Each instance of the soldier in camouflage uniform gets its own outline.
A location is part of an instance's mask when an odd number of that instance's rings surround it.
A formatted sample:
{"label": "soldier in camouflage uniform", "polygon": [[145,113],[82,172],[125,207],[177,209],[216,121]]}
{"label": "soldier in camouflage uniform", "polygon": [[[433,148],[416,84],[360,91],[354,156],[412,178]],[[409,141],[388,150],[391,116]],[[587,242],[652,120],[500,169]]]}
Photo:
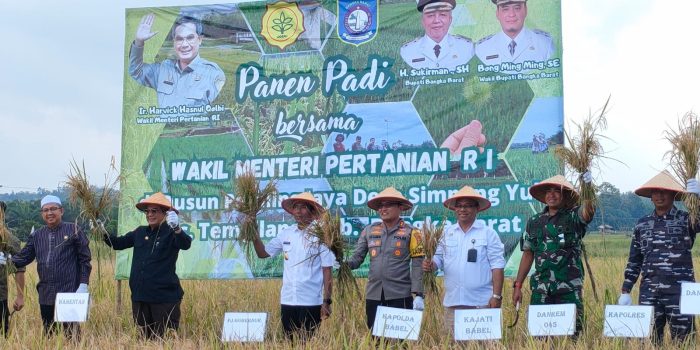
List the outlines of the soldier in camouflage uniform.
{"label": "soldier in camouflage uniform", "polygon": [[[10,233],[4,225],[4,222],[0,222],[4,230],[0,229],[0,324],[1,322],[0,332],[7,338],[9,323],[9,317],[10,311],[8,305],[8,275],[14,272],[17,291],[17,295],[13,305],[13,310],[18,311],[24,307],[24,278],[25,268],[15,268],[11,260],[11,255],[18,253],[20,250],[20,241]],[[0,209],[3,221],[6,210],[6,204],[0,200]]]}
{"label": "soldier in camouflage uniform", "polygon": [[[376,312],[378,306],[385,306],[397,308],[423,310],[422,264],[424,255],[420,232],[400,218],[401,211],[412,208],[412,203],[393,187],[388,187],[367,203],[368,207],[377,211],[382,221],[368,225],[362,232],[357,242],[353,255],[347,262],[351,269],[356,269],[363,263],[368,252],[370,256],[369,272],[366,290],[366,306],[367,326],[371,330],[373,326]],[[415,299],[410,296],[413,292]]]}
{"label": "soldier in camouflage uniform", "polygon": [[[574,206],[578,199],[578,195],[573,186],[561,175],[557,175],[530,187],[529,191],[532,197],[545,204],[544,210],[529,219],[521,244],[523,253],[514,285],[513,299],[514,305],[522,300],[521,287],[534,261],[536,270],[530,279],[530,286],[532,291],[530,305],[574,303],[577,308],[575,338],[581,333],[584,317],[584,310],[582,296],[584,272],[581,260],[582,242],[588,224],[594,216],[595,209],[590,201],[579,207]],[[592,178],[589,171],[581,176],[582,181],[590,182]]]}
{"label": "soldier in camouflage uniform", "polygon": [[[680,315],[680,306],[681,282],[695,282],[691,250],[697,233],[700,229],[697,224],[694,228],[689,224],[688,213],[675,207],[674,200],[679,200],[684,190],[671,176],[668,172],[664,171],[635,191],[637,195],[650,198],[655,207],[653,212],[639,219],[635,227],[628,262],[624,274],[625,279],[622,286],[622,293],[617,304],[631,305],[630,292],[641,274],[639,305],[650,305],[654,307],[654,328],[653,339],[656,344],[662,342],[665,324],[669,323],[671,338],[676,341],[683,341],[694,329],[694,320],[692,315]],[[688,182],[687,192],[700,193],[696,180],[692,179]]]}

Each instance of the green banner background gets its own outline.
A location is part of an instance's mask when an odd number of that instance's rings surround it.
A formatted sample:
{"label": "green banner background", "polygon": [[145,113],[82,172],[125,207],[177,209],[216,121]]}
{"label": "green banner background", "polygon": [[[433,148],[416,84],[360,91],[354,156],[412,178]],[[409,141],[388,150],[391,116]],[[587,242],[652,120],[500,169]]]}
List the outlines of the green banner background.
{"label": "green banner background", "polygon": [[[142,214],[134,208],[136,202],[159,190],[172,197],[188,233],[194,238],[191,250],[181,252],[177,268],[181,279],[218,279],[280,277],[282,264],[278,259],[249,259],[235,240],[237,214],[228,210],[224,193],[232,193],[237,164],[274,162],[278,164],[309,160],[313,175],[301,175],[286,167],[279,181],[281,196],[260,218],[262,240],[268,240],[293,219],[277,205],[286,196],[307,190],[315,191],[325,207],[341,211],[346,238],[354,243],[363,226],[378,218],[364,205],[371,194],[393,185],[415,202],[414,210],[405,215],[408,222],[420,224],[428,215],[433,221],[453,218],[441,204],[445,197],[467,184],[482,191],[494,206],[479,216],[500,233],[509,257],[516,246],[529,215],[542,207],[526,193],[529,185],[563,170],[553,156],[553,148],[563,143],[563,129],[560,1],[550,0],[529,1],[525,26],[547,32],[556,47],[549,60],[533,62],[532,68],[514,72],[490,72],[476,55],[461,67],[469,72],[414,71],[400,55],[401,47],[425,35],[415,1],[380,1],[374,39],[356,46],[339,40],[336,25],[345,25],[345,14],[338,15],[336,2],[324,1],[300,13],[306,16],[307,37],[302,36],[285,48],[270,45],[262,34],[266,2],[246,2],[233,5],[220,5],[127,9],[126,14],[122,156],[122,174],[119,228],[121,235],[146,222]],[[202,107],[204,111],[183,111],[178,104],[175,113],[162,113],[156,90],[139,84],[129,73],[131,42],[143,16],[154,13],[153,31],[159,33],[144,44],[143,61],[148,64],[175,58],[173,39],[169,36],[176,18],[186,15],[203,21],[203,35],[199,56],[219,66],[226,79],[217,97]],[[453,11],[449,34],[469,38],[475,43],[501,30],[493,3],[487,0],[461,0]],[[253,87],[240,99],[241,70],[271,80],[276,77],[287,82],[309,77],[317,79],[311,92],[286,97],[256,98]],[[371,71],[375,61],[389,84],[384,88],[342,91],[342,81],[326,92],[329,63],[335,69],[345,64],[348,73],[361,77]],[[447,137],[473,120],[481,122],[487,140],[484,151],[470,147],[461,159],[449,158],[449,151],[439,148]],[[292,135],[280,131],[280,124],[303,120],[309,126],[312,114],[315,121],[342,117],[355,123],[338,123],[335,127]],[[118,252],[116,278],[128,279],[132,250]],[[345,174],[339,165],[343,156],[351,163],[364,161],[364,168]],[[409,157],[409,171],[396,171],[385,162]],[[533,147],[533,137],[542,136],[548,149],[541,151]],[[463,169],[470,155],[478,155],[477,169]],[[388,149],[366,150],[371,137],[380,147],[385,139]],[[343,136],[344,153],[333,149],[339,134]],[[364,150],[351,150],[358,135]],[[262,166],[258,169],[264,184],[267,180]],[[377,159],[376,169],[371,169],[371,159]],[[198,82],[208,78],[204,75],[193,78]],[[507,274],[515,274],[510,261]],[[357,274],[366,275],[366,265]],[[307,16],[323,16],[314,21]],[[341,21],[328,21],[339,16]]]}

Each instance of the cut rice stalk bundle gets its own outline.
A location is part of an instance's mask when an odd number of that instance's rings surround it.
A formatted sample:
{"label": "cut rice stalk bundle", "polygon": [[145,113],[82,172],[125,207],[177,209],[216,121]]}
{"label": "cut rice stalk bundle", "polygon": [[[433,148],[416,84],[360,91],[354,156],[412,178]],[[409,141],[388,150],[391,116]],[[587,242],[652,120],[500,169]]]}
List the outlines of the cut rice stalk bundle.
{"label": "cut rice stalk bundle", "polygon": [[[80,208],[80,212],[76,220],[76,230],[80,222],[86,222],[89,226],[89,230],[88,237],[95,242],[102,242],[104,236],[107,232],[104,226],[110,221],[110,212],[113,206],[118,201],[118,194],[116,190],[116,186],[120,180],[120,176],[116,168],[114,156],[112,158],[110,167],[105,176],[105,180],[104,185],[100,188],[91,185],[87,176],[84,163],[79,164],[74,159],[70,164],[70,169],[66,182],[69,192],[69,201]],[[101,275],[101,249],[96,249],[97,255],[98,279]]]}
{"label": "cut rice stalk bundle", "polygon": [[[565,136],[567,140],[568,146],[563,146],[556,149],[555,154],[564,164],[567,169],[582,174],[593,169],[599,168],[599,162],[601,158],[611,159],[604,156],[605,153],[600,140],[606,137],[601,134],[607,127],[606,113],[610,98],[609,96],[604,105],[597,116],[591,114],[580,124],[574,123],[577,133],[573,135],[569,132],[565,132]],[[597,188],[593,182],[586,183],[581,179],[577,179],[579,198],[579,205],[589,201],[594,205],[597,203]]]}
{"label": "cut rice stalk bundle", "polygon": [[234,188],[235,197],[230,197],[231,201],[229,208],[239,213],[237,220],[240,227],[240,233],[236,240],[241,243],[250,255],[251,249],[249,249],[254,241],[259,238],[259,231],[257,219],[258,215],[262,212],[265,204],[273,198],[277,193],[277,180],[272,179],[262,188],[260,188],[260,183],[252,171],[246,171],[235,179],[232,184]]}
{"label": "cut rice stalk bundle", "polygon": [[360,290],[351,269],[345,261],[349,256],[349,244],[342,234],[340,222],[340,216],[326,211],[310,226],[308,231],[310,235],[318,238],[320,243],[325,244],[334,255],[339,265],[336,284],[338,290],[337,295],[338,304],[342,306],[350,306],[360,295]]}
{"label": "cut rice stalk bundle", "polygon": [[[665,137],[671,144],[672,148],[664,155],[668,158],[670,167],[682,184],[686,184],[689,179],[697,179],[698,167],[700,164],[700,120],[696,114],[692,112],[688,112],[679,120],[677,130],[672,129],[665,131]],[[695,225],[698,221],[698,216],[700,213],[700,198],[694,194],[683,192],[682,199],[689,213],[691,225]]]}
{"label": "cut rice stalk bundle", "polygon": [[6,251],[7,246],[9,243],[10,232],[5,222],[5,212],[2,210],[0,210],[0,250],[5,251]]}
{"label": "cut rice stalk bundle", "polygon": [[[444,223],[446,220],[442,219],[440,225],[434,225],[429,218],[426,218],[421,229],[423,245],[426,260],[432,261],[437,249],[444,234]],[[423,284],[426,295],[435,295],[439,297],[440,293],[439,287],[438,287],[435,274],[432,272],[424,272],[423,277]]]}

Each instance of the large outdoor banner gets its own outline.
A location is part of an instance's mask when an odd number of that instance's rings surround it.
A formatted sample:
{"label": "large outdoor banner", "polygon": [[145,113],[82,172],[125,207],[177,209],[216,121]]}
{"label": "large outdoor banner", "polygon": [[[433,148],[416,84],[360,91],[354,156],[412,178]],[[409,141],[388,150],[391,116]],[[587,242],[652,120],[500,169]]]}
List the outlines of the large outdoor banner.
{"label": "large outdoor banner", "polygon": [[[353,244],[364,226],[378,218],[365,203],[385,187],[394,186],[415,204],[404,220],[419,226],[427,216],[434,222],[456,221],[441,203],[465,184],[474,187],[493,203],[491,208],[478,216],[499,233],[509,255],[519,256],[518,243],[529,216],[542,207],[527,194],[529,185],[562,171],[552,152],[563,140],[560,0],[514,1],[497,7],[491,0],[399,0],[395,1],[353,0],[323,1],[309,0],[298,2],[277,1],[176,7],[127,9],[125,33],[122,174],[119,233],[125,233],[147,222],[133,204],[159,190],[170,196],[193,243],[191,250],[180,252],[178,276],[188,279],[225,279],[281,276],[281,260],[248,258],[236,240],[239,230],[236,212],[228,208],[236,176],[251,169],[263,184],[277,177],[279,194],[258,219],[263,241],[271,239],[294,219],[281,208],[280,202],[293,194],[311,190],[324,206],[342,214],[342,231]],[[131,250],[118,253],[117,279],[129,277]]]}

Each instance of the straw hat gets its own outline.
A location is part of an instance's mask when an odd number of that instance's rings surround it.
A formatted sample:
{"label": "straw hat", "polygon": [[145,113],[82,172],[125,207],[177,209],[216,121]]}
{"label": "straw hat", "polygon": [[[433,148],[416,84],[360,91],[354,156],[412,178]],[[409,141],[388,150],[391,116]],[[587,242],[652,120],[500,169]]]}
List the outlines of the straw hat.
{"label": "straw hat", "polygon": [[460,199],[470,199],[476,201],[478,204],[478,211],[480,212],[490,208],[491,202],[487,199],[482,196],[475,190],[469,186],[463,186],[459,191],[449,198],[443,202],[444,206],[451,210],[454,210],[454,206],[456,202]]}
{"label": "straw hat", "polygon": [[309,192],[304,192],[292,196],[282,201],[281,205],[284,210],[293,215],[292,210],[295,204],[299,202],[303,202],[312,206],[316,210],[316,214],[322,214],[325,210],[316,200],[314,196]]}
{"label": "straw hat", "polygon": [[170,210],[175,211],[175,213],[179,214],[178,210],[172,206],[172,204],[168,198],[161,192],[157,192],[146,198],[142,200],[136,204],[136,208],[142,211],[146,209],[148,205],[157,205],[162,207],[166,210]]}
{"label": "straw hat", "polygon": [[374,210],[379,210],[379,204],[384,201],[395,201],[399,203],[402,210],[407,210],[412,208],[413,204],[407,199],[397,190],[393,187],[388,187],[382,191],[373,198],[366,203],[368,207]]}
{"label": "straw hat", "polygon": [[681,200],[679,195],[686,191],[671,175],[668,171],[664,170],[655,176],[635,191],[635,194],[644,197],[650,198],[652,191],[659,190],[664,190],[676,193],[675,194],[675,200]]}
{"label": "straw hat", "polygon": [[578,199],[578,194],[574,188],[574,186],[561,175],[556,175],[529,187],[529,192],[532,197],[541,202],[546,204],[545,199],[546,191],[551,188],[557,188],[561,189],[562,195],[562,203],[566,206],[574,205]]}

